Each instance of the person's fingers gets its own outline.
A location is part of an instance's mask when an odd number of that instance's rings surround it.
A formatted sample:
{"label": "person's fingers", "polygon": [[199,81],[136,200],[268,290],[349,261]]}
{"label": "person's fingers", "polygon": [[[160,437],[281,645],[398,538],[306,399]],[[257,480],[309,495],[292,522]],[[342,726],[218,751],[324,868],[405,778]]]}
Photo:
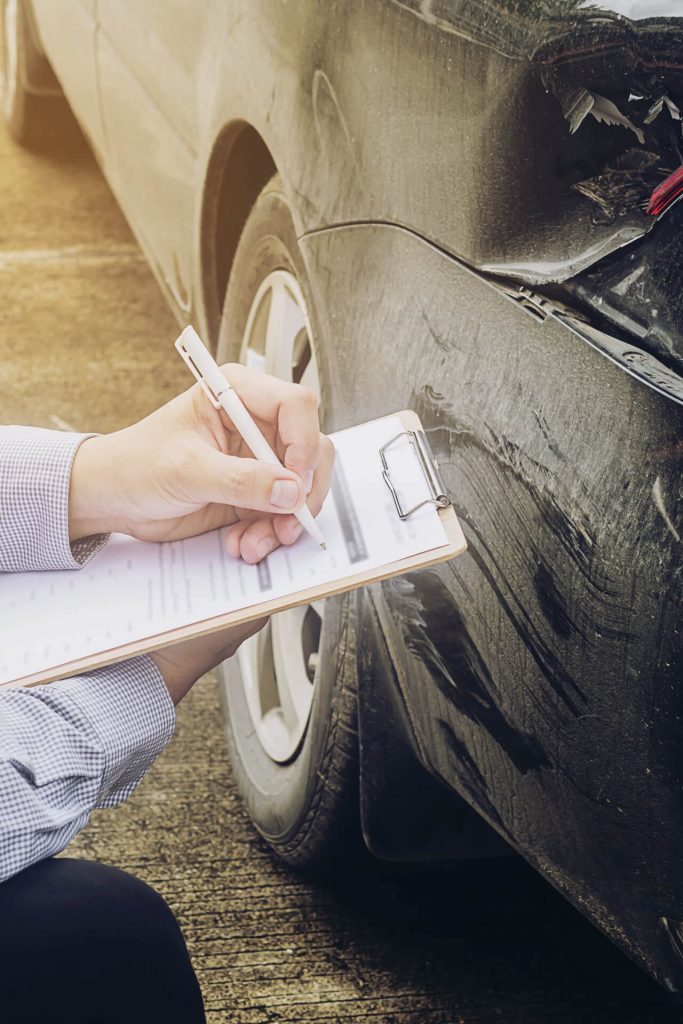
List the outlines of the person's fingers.
{"label": "person's fingers", "polygon": [[319,462],[322,436],[320,432],[318,410],[318,398],[312,390],[300,388],[280,406],[277,424],[279,440],[284,450],[284,464],[299,474],[310,482]]}
{"label": "person's fingers", "polygon": [[263,515],[256,518],[241,520],[230,528],[226,536],[226,550],[231,557],[239,557],[252,564],[262,560],[282,543],[292,543],[295,538],[293,534],[300,535],[300,525],[293,515],[281,515],[273,516]]}
{"label": "person's fingers", "polygon": [[305,498],[305,486],[301,477],[287,468],[269,464],[255,459],[226,455],[206,443],[189,446],[185,453],[179,453],[175,486],[181,498],[192,503],[217,503],[264,512],[283,513],[298,508]]}
{"label": "person's fingers", "polygon": [[292,544],[303,534],[303,528],[294,515],[262,516],[255,520],[243,521],[235,525],[228,531],[226,543],[228,553],[234,557],[240,557],[251,565],[260,561],[281,545],[287,546]]}
{"label": "person's fingers", "polygon": [[250,564],[254,564],[262,560],[279,546],[280,542],[274,531],[274,519],[281,517],[264,517],[252,523],[247,524],[247,528],[239,534],[239,554],[244,561]]}
{"label": "person's fingers", "polygon": [[302,525],[294,515],[286,515],[272,518],[273,531],[279,543],[285,546],[293,544],[304,532]]}
{"label": "person's fingers", "polygon": [[229,505],[210,503],[191,513],[168,518],[133,524],[130,529],[131,535],[140,540],[155,542],[163,542],[176,541],[199,535],[235,523],[237,516],[235,510]]}
{"label": "person's fingers", "polygon": [[196,681],[212,668],[227,658],[232,657],[242,642],[263,627],[268,620],[263,618],[255,621],[229,627],[223,630],[192,638],[170,647],[156,651],[151,655],[163,677],[174,704],[178,704]]}
{"label": "person's fingers", "polygon": [[277,428],[278,441],[285,465],[303,477],[316,469],[320,455],[320,434],[317,397],[313,391],[303,386],[260,374],[238,364],[226,364],[221,369],[252,415],[258,419]]}
{"label": "person's fingers", "polygon": [[[242,520],[231,528],[228,534],[227,547],[229,554],[235,557],[242,557],[246,562],[253,564],[263,559],[280,545],[291,546],[301,535],[304,529],[294,515],[256,516]],[[307,504],[314,516],[318,515],[328,491],[333,470],[335,453],[333,443],[327,438],[323,438],[320,463],[307,498]]]}
{"label": "person's fingers", "polygon": [[317,469],[314,475],[311,489],[306,499],[306,503],[314,516],[318,515],[330,487],[334,468],[335,455],[336,455],[333,443],[327,436],[321,434],[321,454]]}
{"label": "person's fingers", "polygon": [[226,550],[231,557],[240,558],[240,550],[241,538],[251,524],[251,520],[240,520],[229,529],[226,536]]}
{"label": "person's fingers", "polygon": [[[321,456],[319,464],[311,483],[311,487],[306,499],[306,504],[314,516],[318,515],[329,490],[334,467],[335,451],[333,444],[327,437],[323,436],[321,442]],[[279,543],[285,545],[293,544],[302,534],[303,528],[294,515],[282,515],[271,518],[273,532]]]}

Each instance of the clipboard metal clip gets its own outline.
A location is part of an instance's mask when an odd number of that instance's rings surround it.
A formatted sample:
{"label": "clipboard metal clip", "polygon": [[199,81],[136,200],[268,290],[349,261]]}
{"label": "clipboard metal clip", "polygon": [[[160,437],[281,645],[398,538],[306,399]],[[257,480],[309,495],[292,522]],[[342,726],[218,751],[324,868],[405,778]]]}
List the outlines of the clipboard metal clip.
{"label": "clipboard metal clip", "polygon": [[[451,506],[451,501],[446,492],[445,485],[425,434],[420,430],[404,430],[392,438],[381,447],[379,451],[383,469],[382,474],[385,482],[391,494],[398,514],[401,520],[405,520],[415,512],[426,505],[431,505],[443,509]],[[414,450],[429,489],[430,496],[419,502],[409,509],[404,509],[395,485],[392,481],[386,455],[387,450],[404,437],[407,437],[411,446]]]}

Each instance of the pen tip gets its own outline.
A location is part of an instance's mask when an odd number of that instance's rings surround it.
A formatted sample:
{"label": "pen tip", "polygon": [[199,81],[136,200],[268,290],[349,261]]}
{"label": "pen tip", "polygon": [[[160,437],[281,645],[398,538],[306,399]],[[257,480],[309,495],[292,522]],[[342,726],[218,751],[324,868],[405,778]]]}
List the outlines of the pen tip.
{"label": "pen tip", "polygon": [[326,544],[323,540],[322,542],[321,540],[320,545],[323,550],[327,550],[326,545]]}

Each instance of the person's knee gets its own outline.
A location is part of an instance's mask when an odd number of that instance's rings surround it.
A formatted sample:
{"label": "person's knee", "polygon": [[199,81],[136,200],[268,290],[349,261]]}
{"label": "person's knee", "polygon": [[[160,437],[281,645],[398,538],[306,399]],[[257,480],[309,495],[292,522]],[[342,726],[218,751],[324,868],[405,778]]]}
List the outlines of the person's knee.
{"label": "person's knee", "polygon": [[54,941],[58,935],[60,948],[65,949],[74,943],[118,951],[122,943],[126,949],[132,950],[141,945],[147,947],[152,938],[156,941],[182,942],[178,925],[172,912],[162,897],[142,881],[119,869],[91,862],[66,859],[53,859],[35,865],[7,883],[2,902],[7,914],[13,903],[20,904],[24,921],[33,923],[31,945],[35,953],[35,943],[48,943],[54,950]]}
{"label": "person's knee", "polygon": [[[82,1019],[142,1021],[156,1018],[171,1021],[203,1022],[201,996],[179,925],[164,899],[144,882],[118,869],[90,862],[57,858],[37,864],[0,886],[0,916],[4,923],[0,940],[0,957],[6,965],[16,964],[15,995],[18,1003],[36,1001],[36,1016],[26,1016],[26,1020],[40,1019],[40,1005],[64,998],[69,991],[80,993],[80,1002],[87,1012],[96,1004],[99,1016]],[[30,992],[20,978],[24,962],[49,965],[42,970],[42,993]]]}
{"label": "person's knee", "polygon": [[130,948],[148,944],[151,939],[160,942],[183,942],[179,926],[171,909],[161,895],[140,879],[119,869],[89,862],[61,861],[69,866],[71,898],[67,902],[67,912],[71,911],[91,935],[101,934],[112,945],[123,942]]}

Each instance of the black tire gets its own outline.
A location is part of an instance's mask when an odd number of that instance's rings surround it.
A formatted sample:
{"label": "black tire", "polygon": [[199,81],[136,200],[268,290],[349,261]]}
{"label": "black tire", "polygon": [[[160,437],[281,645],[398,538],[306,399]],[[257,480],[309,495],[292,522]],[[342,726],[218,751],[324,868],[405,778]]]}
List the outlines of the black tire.
{"label": "black tire", "polygon": [[[229,754],[236,783],[254,825],[279,856],[290,865],[318,870],[336,866],[361,852],[358,767],[355,595],[349,594],[326,601],[311,712],[304,738],[295,757],[286,764],[276,763],[267,754],[255,732],[245,696],[237,657],[224,664],[219,672]],[[247,317],[260,282],[274,270],[287,270],[295,275],[303,291],[315,337],[315,313],[305,268],[292,219],[277,176],[261,192],[247,220],[236,251],[224,304],[221,336],[230,338],[228,360],[238,360]],[[321,405],[324,409],[331,397],[325,359],[318,336],[313,339],[321,385]]]}
{"label": "black tire", "polygon": [[[12,137],[23,147],[39,151],[51,151],[71,147],[81,137],[78,128],[47,59],[37,45],[30,21],[22,0],[0,0],[0,66],[2,70],[2,109],[5,122]],[[8,21],[8,11],[15,15]],[[8,32],[12,32],[12,39],[8,38]]]}

